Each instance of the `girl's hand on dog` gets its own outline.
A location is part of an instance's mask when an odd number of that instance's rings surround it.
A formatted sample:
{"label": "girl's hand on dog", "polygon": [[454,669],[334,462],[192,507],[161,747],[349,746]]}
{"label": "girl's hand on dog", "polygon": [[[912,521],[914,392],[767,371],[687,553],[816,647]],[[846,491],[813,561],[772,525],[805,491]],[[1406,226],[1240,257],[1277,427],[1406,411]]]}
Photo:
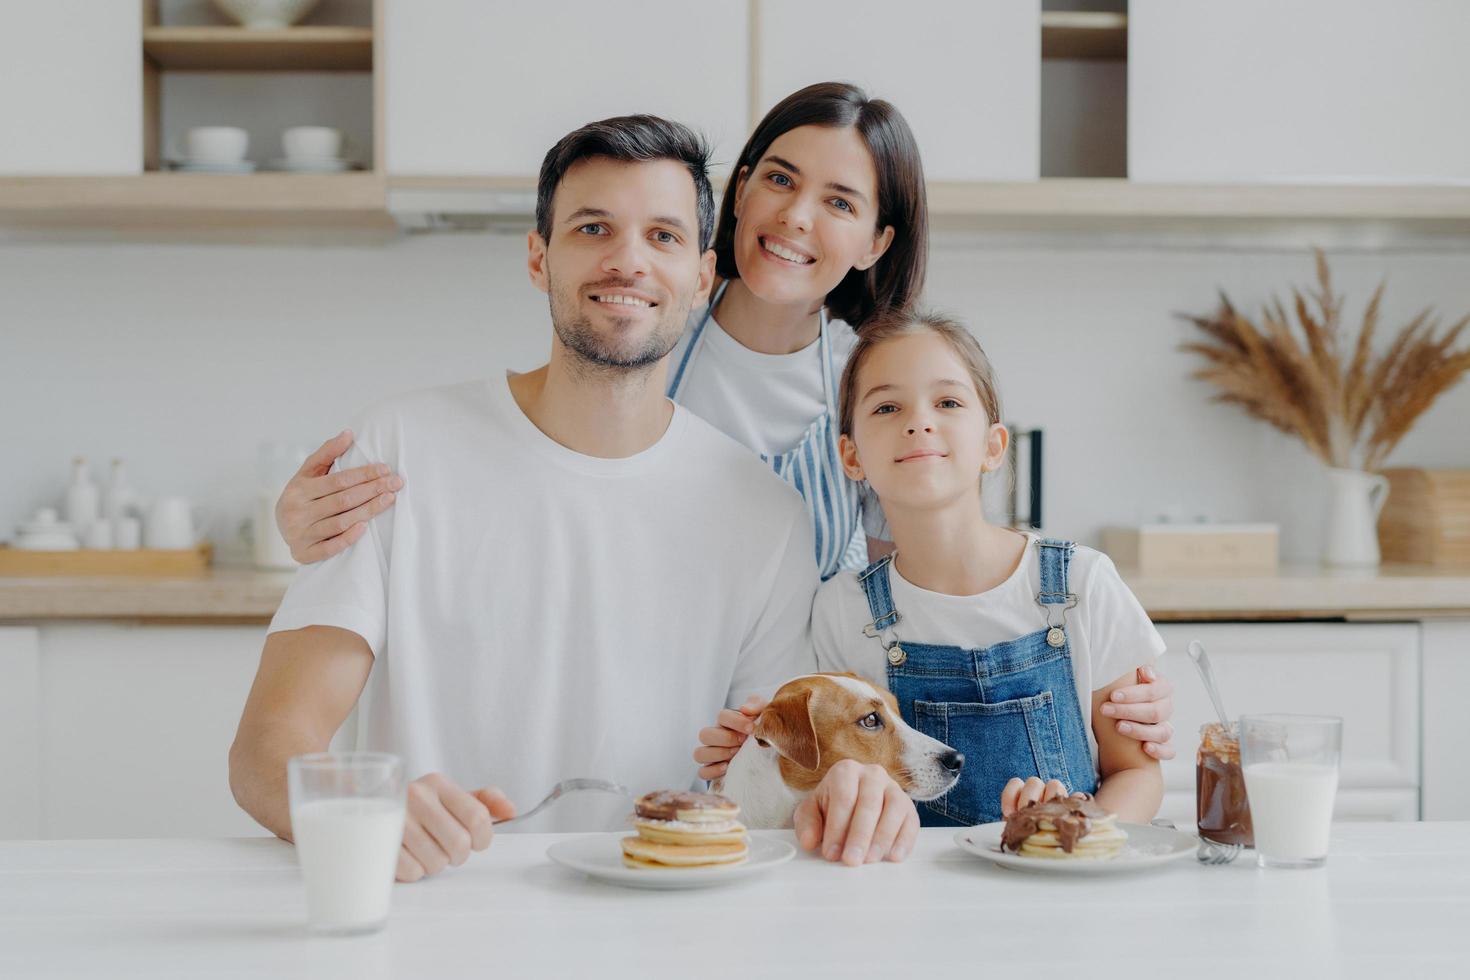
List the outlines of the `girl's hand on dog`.
{"label": "girl's hand on dog", "polygon": [[1044,802],[1068,796],[1067,788],[1058,780],[1043,781],[1038,777],[1033,776],[1026,780],[1017,777],[1011,778],[1003,789],[1001,797],[1001,808],[1003,817],[1009,817],[1018,810],[1036,802]]}
{"label": "girl's hand on dog", "polygon": [[728,768],[728,763],[754,729],[755,720],[768,703],[767,699],[752,694],[739,709],[724,709],[718,714],[715,726],[702,729],[699,733],[700,746],[693,753],[694,760],[701,764],[698,776],[706,780],[712,780],[722,777]]}

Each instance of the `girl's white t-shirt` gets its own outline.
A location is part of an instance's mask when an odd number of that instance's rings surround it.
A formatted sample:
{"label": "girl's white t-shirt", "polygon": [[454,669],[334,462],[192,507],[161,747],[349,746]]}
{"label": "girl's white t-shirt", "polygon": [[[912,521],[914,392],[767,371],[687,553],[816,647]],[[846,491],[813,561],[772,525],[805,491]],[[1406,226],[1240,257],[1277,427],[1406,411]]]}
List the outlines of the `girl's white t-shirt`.
{"label": "girl's white t-shirt", "polygon": [[[826,410],[820,338],[790,354],[769,354],[750,350],[725,331],[711,314],[700,347],[688,365],[677,396],[677,401],[752,451],[769,457],[785,453],[797,446],[815,420]],[[859,337],[846,321],[832,319],[827,324],[833,359],[834,387],[840,384],[842,372]],[[887,526],[875,497],[864,483],[860,488],[863,528],[868,537],[887,538]],[[689,327],[669,358],[670,372],[676,371],[705,312],[702,308],[691,315]],[[840,401],[840,391],[833,391],[834,402]]]}
{"label": "girl's white t-shirt", "polygon": [[[697,766],[690,757],[700,728],[711,724],[719,710],[813,669],[808,620],[817,581],[812,534],[799,497],[745,449],[677,405],[661,439],[633,457],[609,459],[579,454],[546,437],[522,412],[502,377],[394,397],[355,423],[356,442],[339,466],[384,462],[406,479],[395,506],[368,524],[368,534],[351,549],[298,571],[270,626],[271,632],[324,624],[349,630],[366,639],[375,659],[358,708],[358,747],[400,754],[409,779],[440,771],[468,790],[492,784],[523,808],[541,799],[557,781],[574,775],[615,779],[636,794],[694,784]],[[562,801],[516,830],[615,829],[627,814],[627,799],[585,792]]]}
{"label": "girl's white t-shirt", "polygon": [[[1068,588],[1078,596],[1078,604],[1066,613],[1065,623],[1077,696],[1085,718],[1091,718],[1091,694],[1163,654],[1166,644],[1120,576],[1109,556],[1079,545],[1070,560]],[[1036,536],[1027,534],[1028,544],[1016,569],[1001,585],[975,596],[952,596],[925,590],[904,579],[893,562],[888,566],[893,603],[902,618],[892,631],[899,641],[977,649],[1016,639],[1047,627],[1046,612],[1035,601],[1040,588],[1040,566]],[[841,573],[820,587],[813,607],[812,632],[820,671],[851,671],[887,687],[887,654],[879,641],[862,633],[872,619],[865,593],[856,573]],[[1098,752],[1090,723],[1087,732],[1093,758]]]}

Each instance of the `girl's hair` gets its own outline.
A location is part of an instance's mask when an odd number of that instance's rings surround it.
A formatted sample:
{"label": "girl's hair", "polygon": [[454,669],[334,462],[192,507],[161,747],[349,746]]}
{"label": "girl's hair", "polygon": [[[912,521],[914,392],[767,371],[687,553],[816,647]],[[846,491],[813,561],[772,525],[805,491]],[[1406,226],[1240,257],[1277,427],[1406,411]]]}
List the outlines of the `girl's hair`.
{"label": "girl's hair", "polygon": [[922,310],[898,311],[882,313],[865,328],[850,355],[842,376],[840,388],[840,432],[851,437],[856,406],[858,377],[864,363],[875,348],[888,341],[901,337],[932,332],[944,339],[952,348],[968,371],[991,424],[1001,420],[1001,405],[991,363],[977,340],[959,320],[942,313]]}
{"label": "girl's hair", "polygon": [[877,205],[876,232],[892,225],[895,237],[884,255],[868,270],[852,269],[825,299],[831,315],[860,330],[880,311],[905,308],[915,301],[923,287],[927,264],[928,222],[925,181],[918,148],[910,128],[896,108],[884,100],[869,99],[861,88],[842,82],[822,82],[805,87],[783,99],[766,114],[741,151],[721,203],[714,240],[718,275],[727,280],[740,278],[734,255],[735,209],[739,171],[746,166],[753,171],[777,137],[805,125],[856,129],[873,160],[877,178]]}

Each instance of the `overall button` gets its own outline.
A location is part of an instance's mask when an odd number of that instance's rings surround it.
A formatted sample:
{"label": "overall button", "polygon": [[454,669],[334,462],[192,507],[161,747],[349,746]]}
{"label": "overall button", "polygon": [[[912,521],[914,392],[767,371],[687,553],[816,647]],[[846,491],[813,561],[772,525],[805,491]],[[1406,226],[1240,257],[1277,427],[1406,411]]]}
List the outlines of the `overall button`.
{"label": "overall button", "polygon": [[888,651],[887,658],[889,663],[895,667],[903,665],[906,661],[907,657],[906,653],[900,645],[894,644]]}
{"label": "overall button", "polygon": [[1060,648],[1066,643],[1065,631],[1059,627],[1052,627],[1047,631],[1046,640],[1049,645],[1054,648]]}

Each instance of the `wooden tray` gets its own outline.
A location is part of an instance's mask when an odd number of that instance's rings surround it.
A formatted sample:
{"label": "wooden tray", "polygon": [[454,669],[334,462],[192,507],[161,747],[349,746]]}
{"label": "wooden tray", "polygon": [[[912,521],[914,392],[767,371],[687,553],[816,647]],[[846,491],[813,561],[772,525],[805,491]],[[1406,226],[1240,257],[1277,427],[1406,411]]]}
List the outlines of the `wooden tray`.
{"label": "wooden tray", "polygon": [[168,550],[149,549],[131,550],[106,550],[40,551],[19,549],[0,544],[0,575],[13,577],[94,576],[193,577],[207,575],[212,557],[212,545],[204,540],[192,549]]}

